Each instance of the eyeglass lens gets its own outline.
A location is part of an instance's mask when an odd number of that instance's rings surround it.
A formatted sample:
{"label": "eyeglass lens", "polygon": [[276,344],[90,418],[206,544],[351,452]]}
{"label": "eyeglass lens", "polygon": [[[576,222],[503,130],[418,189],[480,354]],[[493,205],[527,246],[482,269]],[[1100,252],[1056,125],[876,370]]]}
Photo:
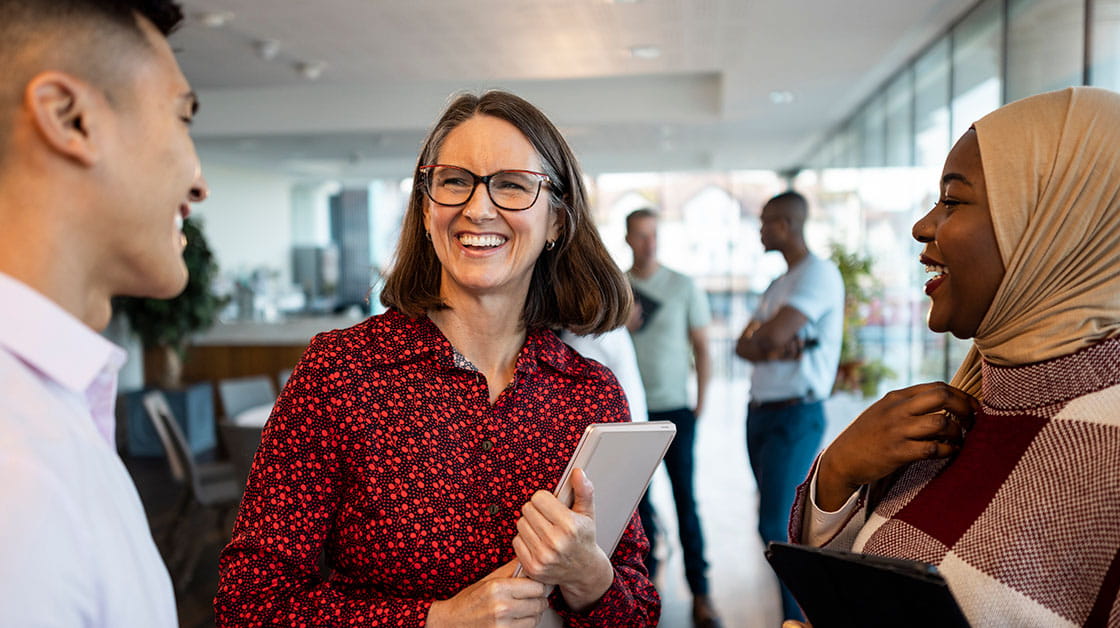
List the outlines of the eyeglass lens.
{"label": "eyeglass lens", "polygon": [[[512,171],[499,171],[489,176],[487,188],[491,200],[500,208],[511,210],[522,210],[530,208],[538,197],[542,181],[541,176],[531,173]],[[456,206],[466,203],[472,195],[479,180],[483,179],[464,169],[451,166],[438,166],[429,170],[428,191],[433,201],[442,205]]]}

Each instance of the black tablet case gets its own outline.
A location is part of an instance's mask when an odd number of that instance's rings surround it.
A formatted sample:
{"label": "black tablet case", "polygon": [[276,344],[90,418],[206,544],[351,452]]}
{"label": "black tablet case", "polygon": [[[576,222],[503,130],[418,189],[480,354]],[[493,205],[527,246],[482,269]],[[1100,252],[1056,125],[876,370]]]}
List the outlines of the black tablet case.
{"label": "black tablet case", "polygon": [[943,578],[934,566],[926,563],[776,542],[770,542],[765,556],[781,580],[791,591],[814,628],[897,626],[933,626],[949,628],[968,627],[968,623]]}

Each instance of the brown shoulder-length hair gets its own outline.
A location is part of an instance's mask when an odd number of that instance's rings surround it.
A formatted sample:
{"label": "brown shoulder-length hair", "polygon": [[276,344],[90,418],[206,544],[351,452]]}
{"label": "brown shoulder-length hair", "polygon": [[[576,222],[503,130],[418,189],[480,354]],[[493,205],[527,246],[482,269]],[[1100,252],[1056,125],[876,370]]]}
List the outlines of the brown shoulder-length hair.
{"label": "brown shoulder-length hair", "polygon": [[581,171],[571,150],[557,129],[540,110],[522,98],[504,91],[488,91],[480,96],[473,94],[459,95],[447,108],[429,134],[420,153],[399,242],[380,297],[382,304],[415,318],[429,311],[448,307],[440,297],[441,266],[432,246],[425,236],[423,209],[426,199],[419,167],[436,162],[440,149],[451,130],[476,115],[489,115],[510,123],[522,132],[534,147],[550,180],[546,187],[550,210],[559,218],[561,234],[551,250],[544,249],[535,264],[522,318],[527,328],[569,329],[577,334],[602,333],[624,324],[631,306],[632,294],[627,281],[605,248],[593,223]]}

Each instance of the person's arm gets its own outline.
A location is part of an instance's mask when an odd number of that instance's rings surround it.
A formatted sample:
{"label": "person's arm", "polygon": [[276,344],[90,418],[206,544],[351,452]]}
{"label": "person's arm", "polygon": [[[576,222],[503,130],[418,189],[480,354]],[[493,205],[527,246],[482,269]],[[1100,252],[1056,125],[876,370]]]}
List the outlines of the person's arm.
{"label": "person's arm", "polygon": [[0,626],[42,626],[46,628],[91,625],[97,621],[99,599],[88,549],[95,540],[84,525],[82,509],[69,497],[67,489],[50,470],[14,451],[6,451],[0,459],[0,475],[6,479],[0,486],[0,553]]}
{"label": "person's arm", "polygon": [[689,339],[691,346],[697,378],[697,398],[694,413],[697,419],[699,419],[703,409],[711,373],[710,356],[707,339],[707,326],[689,328]]}
{"label": "person's arm", "polygon": [[860,488],[887,476],[906,464],[923,459],[948,457],[958,451],[963,439],[963,423],[969,424],[978,408],[978,401],[966,393],[940,381],[892,391],[868,408],[839,435],[825,450],[818,463],[817,504],[823,511],[836,511]]}
{"label": "person's arm", "polygon": [[784,305],[768,320],[763,322],[753,321],[744,329],[736,344],[736,355],[751,362],[760,362],[783,359],[794,359],[799,356],[800,346],[797,336],[798,332],[809,320],[801,311],[789,305]]}
{"label": "person's arm", "polygon": [[[565,626],[584,628],[605,628],[618,626],[655,627],[660,613],[660,599],[646,572],[643,559],[649,549],[639,518],[634,513],[614,553],[608,558],[598,546],[595,537],[593,487],[576,482],[576,501],[571,509],[566,508],[548,491],[538,491],[523,509],[523,516],[518,522],[518,535],[514,541],[514,549],[528,576],[545,583],[559,585],[551,597],[553,607],[563,617]],[[603,406],[605,420],[609,422],[627,421],[628,415],[625,400],[614,377],[604,369],[602,388],[606,396]]]}
{"label": "person's arm", "polygon": [[321,337],[315,339],[284,389],[262,437],[229,546],[222,551],[219,565],[220,577],[214,607],[217,626],[269,625],[274,626],[372,625],[405,627],[441,625],[441,619],[450,616],[456,621],[497,612],[522,616],[538,615],[546,603],[544,587],[534,581],[509,579],[512,566],[503,566],[445,601],[399,597],[377,591],[375,587],[341,587],[320,577],[318,560],[326,539],[337,532],[330,530],[346,489],[345,444],[353,436],[338,428],[349,424],[341,400],[353,395],[351,378],[341,377],[334,365],[341,364],[338,348]]}

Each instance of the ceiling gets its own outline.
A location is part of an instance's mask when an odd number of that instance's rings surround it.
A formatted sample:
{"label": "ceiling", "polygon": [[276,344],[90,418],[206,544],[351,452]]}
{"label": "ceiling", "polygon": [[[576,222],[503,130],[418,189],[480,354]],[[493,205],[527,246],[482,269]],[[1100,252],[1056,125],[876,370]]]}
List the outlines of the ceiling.
{"label": "ceiling", "polygon": [[[426,131],[457,90],[511,89],[540,107],[562,130],[588,172],[736,169],[786,169],[796,166],[831,127],[846,117],[886,79],[974,4],[972,0],[340,0],[182,0],[189,20],[172,38],[184,71],[202,100],[194,136],[206,161],[260,168],[305,180],[351,180],[409,176]],[[275,57],[266,60],[256,49],[262,39],[279,42]],[[660,54],[654,58],[636,58],[630,48],[655,45]],[[298,69],[325,63],[318,78],[309,78]]]}

